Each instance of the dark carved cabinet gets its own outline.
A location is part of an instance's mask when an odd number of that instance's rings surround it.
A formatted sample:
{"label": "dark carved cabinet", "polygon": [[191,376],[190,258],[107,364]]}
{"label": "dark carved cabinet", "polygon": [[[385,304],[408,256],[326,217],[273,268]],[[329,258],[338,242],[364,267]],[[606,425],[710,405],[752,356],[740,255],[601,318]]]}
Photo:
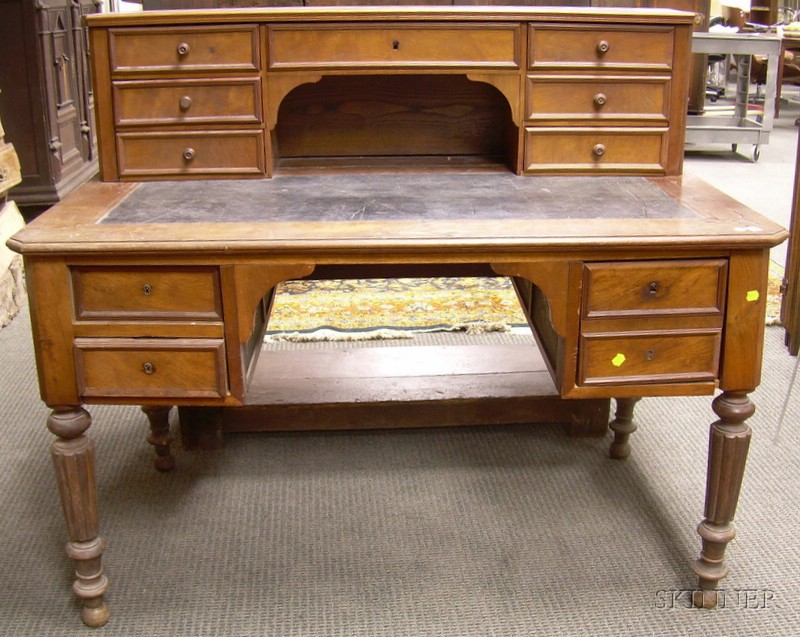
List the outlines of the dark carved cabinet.
{"label": "dark carved cabinet", "polygon": [[0,0],[0,113],[8,131],[7,139],[17,148],[24,181],[12,191],[12,196],[20,206],[47,207],[59,201],[69,192],[93,176],[97,170],[97,151],[86,33],[81,16],[99,11],[100,3],[93,0]]}

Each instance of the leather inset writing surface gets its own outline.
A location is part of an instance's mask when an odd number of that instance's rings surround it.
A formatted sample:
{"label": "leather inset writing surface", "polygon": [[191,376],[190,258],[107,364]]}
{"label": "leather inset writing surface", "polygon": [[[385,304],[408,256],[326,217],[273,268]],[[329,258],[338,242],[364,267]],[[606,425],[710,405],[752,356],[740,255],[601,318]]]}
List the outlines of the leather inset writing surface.
{"label": "leather inset writing surface", "polygon": [[412,174],[281,176],[265,181],[237,180],[194,182],[145,182],[103,218],[102,223],[153,223],[306,221],[321,222],[433,220],[586,219],[648,219],[693,218],[697,215],[645,179],[638,177],[541,177],[533,179],[505,173],[481,174]]}

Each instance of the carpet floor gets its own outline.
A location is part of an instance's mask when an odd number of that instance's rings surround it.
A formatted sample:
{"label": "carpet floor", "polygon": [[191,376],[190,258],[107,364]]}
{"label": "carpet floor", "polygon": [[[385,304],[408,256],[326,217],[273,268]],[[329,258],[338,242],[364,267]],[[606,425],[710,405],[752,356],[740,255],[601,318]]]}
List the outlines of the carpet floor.
{"label": "carpet floor", "polygon": [[[134,407],[93,406],[102,533],[110,543],[104,559],[110,580],[111,621],[95,634],[110,637],[270,636],[281,637],[493,637],[561,635],[630,636],[722,635],[735,637],[795,635],[800,624],[800,552],[798,548],[800,477],[800,390],[791,397],[780,437],[775,435],[795,361],[783,349],[783,329],[770,327],[766,334],[764,382],[753,397],[759,409],[750,421],[755,432],[737,520],[739,535],[728,550],[731,573],[724,582],[725,606],[712,612],[689,609],[687,593],[696,583],[690,565],[700,546],[694,529],[702,514],[707,433],[712,416],[708,397],[645,400],[638,406],[633,455],[625,463],[607,459],[608,439],[569,439],[558,426],[514,426],[416,430],[228,435],[224,448],[211,452],[176,451],[177,467],[171,474],[154,471],[143,415]],[[3,592],[0,635],[47,637],[85,635],[70,588],[72,567],[63,550],[65,533],[47,449],[52,437],[44,426],[47,410],[38,399],[27,309],[1,332],[3,416],[0,426],[0,587]]]}

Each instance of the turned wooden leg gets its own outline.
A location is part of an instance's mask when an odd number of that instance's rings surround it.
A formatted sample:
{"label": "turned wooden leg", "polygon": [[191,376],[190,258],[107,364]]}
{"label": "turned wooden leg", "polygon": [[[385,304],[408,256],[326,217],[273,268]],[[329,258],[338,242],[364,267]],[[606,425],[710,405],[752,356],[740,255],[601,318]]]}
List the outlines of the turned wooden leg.
{"label": "turned wooden leg", "polygon": [[170,433],[169,414],[172,407],[150,406],[144,406],[140,409],[145,413],[149,420],[150,430],[147,440],[154,448],[156,453],[156,457],[154,463],[155,468],[159,471],[165,472],[173,469],[175,465],[175,461],[171,453],[170,443],[171,443]]}
{"label": "turned wooden leg", "polygon": [[699,525],[697,530],[702,540],[702,551],[692,568],[699,577],[699,590],[694,595],[694,606],[712,608],[717,605],[717,584],[729,573],[724,558],[726,546],[735,537],[734,518],[744,472],[752,430],[743,422],[754,413],[755,407],[746,393],[724,392],[713,401],[713,409],[720,419],[712,424],[710,430],[707,481],[704,519]]}
{"label": "turned wooden leg", "polygon": [[82,620],[89,627],[100,627],[109,620],[109,610],[104,599],[104,594],[108,587],[108,580],[103,572],[101,560],[105,547],[105,541],[98,536],[98,510],[96,493],[93,443],[84,433],[91,424],[91,417],[87,411],[79,407],[55,408],[47,419],[48,429],[58,437],[51,449],[69,540],[65,551],[75,562],[76,568],[73,592],[83,601]]}
{"label": "turned wooden leg", "polygon": [[629,441],[630,435],[638,428],[633,419],[634,408],[636,404],[640,399],[638,396],[631,398],[619,398],[615,399],[616,403],[615,418],[608,426],[614,433],[614,439],[610,446],[609,453],[611,458],[616,459],[624,459],[630,456],[631,450],[631,446]]}

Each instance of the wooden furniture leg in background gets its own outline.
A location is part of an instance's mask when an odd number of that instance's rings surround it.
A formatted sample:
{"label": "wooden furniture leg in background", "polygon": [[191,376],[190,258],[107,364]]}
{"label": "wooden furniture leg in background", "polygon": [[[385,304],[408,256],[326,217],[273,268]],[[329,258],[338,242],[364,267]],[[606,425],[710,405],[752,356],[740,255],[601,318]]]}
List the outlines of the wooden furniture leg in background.
{"label": "wooden furniture leg in background", "polygon": [[149,421],[150,430],[147,440],[154,448],[156,455],[154,462],[155,468],[159,471],[164,472],[172,470],[175,465],[175,460],[171,453],[170,442],[171,444],[169,417],[171,407],[153,406],[143,406],[141,409],[146,415]]}
{"label": "wooden furniture leg in background", "polygon": [[634,407],[641,397],[633,397],[631,398],[619,398],[615,399],[616,404],[615,417],[613,421],[609,424],[609,428],[614,432],[614,439],[610,445],[609,454],[612,459],[624,459],[630,456],[631,450],[631,446],[629,441],[630,435],[638,428],[633,419]]}
{"label": "wooden furniture leg in background", "polygon": [[82,620],[89,627],[100,627],[109,620],[109,610],[103,598],[108,586],[108,579],[103,573],[101,557],[105,549],[105,542],[98,534],[98,511],[95,481],[94,452],[93,442],[84,434],[91,424],[91,417],[84,408],[74,407],[54,408],[47,420],[48,429],[58,437],[51,449],[69,540],[66,546],[66,553],[75,561],[76,567],[73,591],[83,601]]}
{"label": "wooden furniture leg in background", "polygon": [[727,545],[735,536],[734,518],[742,482],[752,430],[744,422],[755,412],[755,406],[745,392],[725,392],[713,400],[713,409],[720,419],[712,424],[710,430],[707,481],[704,520],[698,525],[698,532],[702,540],[702,551],[692,567],[698,576],[700,590],[695,592],[693,602],[696,607],[715,608],[718,600],[717,584],[729,573],[723,557]]}

